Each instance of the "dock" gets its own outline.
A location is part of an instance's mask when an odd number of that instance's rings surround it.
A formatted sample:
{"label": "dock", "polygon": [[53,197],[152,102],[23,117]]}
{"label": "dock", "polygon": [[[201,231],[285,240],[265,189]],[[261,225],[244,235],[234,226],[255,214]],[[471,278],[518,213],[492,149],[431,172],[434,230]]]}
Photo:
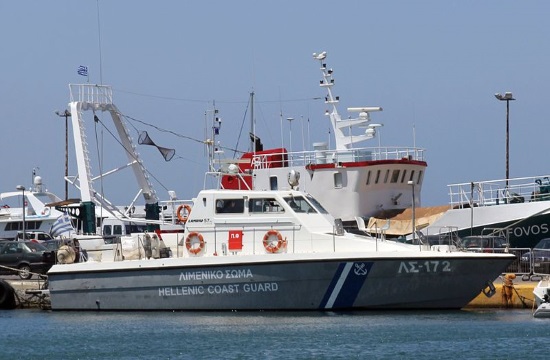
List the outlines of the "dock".
{"label": "dock", "polygon": [[15,305],[15,309],[36,308],[47,310],[51,308],[49,296],[47,291],[44,291],[47,285],[46,279],[21,280],[14,276],[3,276],[0,280],[10,285],[14,289]]}
{"label": "dock", "polygon": [[504,274],[493,282],[494,289],[487,288],[480,292],[480,294],[469,303],[466,308],[470,309],[481,308],[514,308],[533,309],[534,305],[534,297],[533,290],[542,277],[540,275],[536,276],[508,274]]}

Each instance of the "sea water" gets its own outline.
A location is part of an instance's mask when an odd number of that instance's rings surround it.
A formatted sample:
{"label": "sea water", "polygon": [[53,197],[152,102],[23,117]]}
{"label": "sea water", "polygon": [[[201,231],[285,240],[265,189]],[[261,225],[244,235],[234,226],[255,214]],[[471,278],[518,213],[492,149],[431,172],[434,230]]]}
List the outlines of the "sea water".
{"label": "sea water", "polygon": [[323,312],[77,312],[56,312],[37,310],[12,310],[0,311],[0,359],[373,359],[548,359],[550,352],[550,319],[533,319],[531,310],[496,310],[364,312],[337,313]]}

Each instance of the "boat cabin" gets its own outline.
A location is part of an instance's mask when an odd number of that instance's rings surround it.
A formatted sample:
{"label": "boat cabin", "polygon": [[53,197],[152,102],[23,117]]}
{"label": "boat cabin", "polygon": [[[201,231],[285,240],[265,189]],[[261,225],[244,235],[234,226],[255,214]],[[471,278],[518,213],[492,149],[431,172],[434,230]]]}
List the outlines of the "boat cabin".
{"label": "boat cabin", "polygon": [[286,252],[288,246],[299,247],[303,250],[312,251],[312,240],[317,237],[330,239],[337,234],[343,234],[335,219],[310,195],[296,191],[210,190],[203,190],[197,197],[186,223],[184,246],[188,254],[192,256],[225,254],[235,251],[254,254],[267,252],[272,253]]}

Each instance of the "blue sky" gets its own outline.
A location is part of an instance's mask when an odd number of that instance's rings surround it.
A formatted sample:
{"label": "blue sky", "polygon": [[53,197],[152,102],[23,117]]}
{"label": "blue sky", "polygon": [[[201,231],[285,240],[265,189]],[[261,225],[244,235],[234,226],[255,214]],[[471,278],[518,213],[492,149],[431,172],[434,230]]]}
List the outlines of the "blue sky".
{"label": "blue sky", "polygon": [[[280,116],[310,119],[310,142],[326,140],[328,127],[324,103],[314,98],[326,95],[318,85],[320,78],[318,63],[312,59],[312,52],[328,51],[327,64],[335,70],[335,94],[340,96],[340,113],[347,117],[347,106],[383,106],[384,112],[374,114],[374,121],[384,123],[380,140],[386,146],[413,146],[425,148],[428,165],[422,195],[422,206],[448,203],[446,184],[505,178],[505,103],[494,99],[495,92],[512,91],[517,100],[510,104],[510,173],[512,177],[544,175],[547,171],[548,95],[550,52],[550,1],[412,1],[402,0],[370,1],[162,1],[98,0],[7,1],[0,2],[0,32],[2,36],[0,98],[3,149],[0,191],[13,190],[19,183],[30,187],[33,168],[37,168],[49,189],[64,196],[64,120],[53,112],[66,109],[69,98],[68,84],[87,81],[76,72],[79,65],[89,66],[90,82],[113,85],[115,103],[123,114],[137,120],[130,125],[137,144],[137,131],[147,130],[156,144],[176,150],[176,158],[166,163],[154,148],[137,146],[146,166],[154,176],[153,183],[160,198],[167,198],[166,190],[175,190],[180,198],[192,198],[202,186],[207,163],[204,146],[185,137],[200,140],[205,138],[205,112],[212,110],[214,100],[223,120],[220,140],[223,146],[245,149],[248,120],[244,118],[250,91],[255,90],[258,133],[266,147],[281,145]],[[122,165],[114,156],[120,152],[106,131],[92,129],[87,138],[92,153],[103,152],[105,169]],[[128,191],[129,178],[121,175],[103,186],[106,196],[120,205],[135,195]],[[293,148],[301,149],[301,122],[293,122]],[[183,135],[177,136],[146,126],[142,122]],[[288,123],[284,121],[285,142],[288,146]],[[77,172],[71,156],[69,173]],[[74,189],[70,191],[71,198],[80,196]],[[236,144],[244,120],[244,133]],[[110,125],[105,113],[99,117]]]}

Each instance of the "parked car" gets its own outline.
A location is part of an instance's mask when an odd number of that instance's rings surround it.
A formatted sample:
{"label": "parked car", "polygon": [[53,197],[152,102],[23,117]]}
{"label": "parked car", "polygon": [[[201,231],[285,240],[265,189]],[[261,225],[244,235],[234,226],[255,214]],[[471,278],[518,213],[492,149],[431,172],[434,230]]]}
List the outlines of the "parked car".
{"label": "parked car", "polygon": [[[47,233],[39,231],[26,231],[25,234],[25,240],[27,241],[31,241],[41,243],[48,240],[52,240],[53,239],[51,235]],[[24,240],[23,237],[23,232],[19,231],[15,239],[16,240],[20,241]]]}
{"label": "parked car", "polygon": [[532,264],[533,268],[532,267],[533,272],[538,273],[543,273],[550,274],[550,238],[544,238],[539,241],[531,251],[524,253],[521,257],[521,262],[524,264]]}
{"label": "parked car", "polygon": [[18,274],[21,279],[31,279],[34,273],[45,274],[55,262],[55,253],[38,243],[30,241],[4,241],[0,243],[0,265],[11,268],[0,267],[1,273],[14,274]]}
{"label": "parked car", "polygon": [[501,236],[487,235],[473,235],[461,238],[461,243],[462,247],[468,251],[477,252],[504,252],[507,246],[507,242],[505,238]]}

